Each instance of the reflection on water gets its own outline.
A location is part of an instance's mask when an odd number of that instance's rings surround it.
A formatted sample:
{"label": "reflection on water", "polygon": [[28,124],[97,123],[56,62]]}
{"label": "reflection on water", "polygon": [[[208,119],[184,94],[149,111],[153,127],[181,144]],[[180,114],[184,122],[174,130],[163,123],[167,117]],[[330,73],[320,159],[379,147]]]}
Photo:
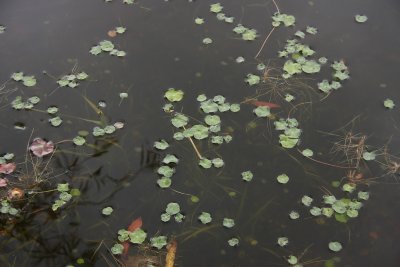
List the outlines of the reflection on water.
{"label": "reflection on water", "polygon": [[[399,218],[395,211],[398,207],[397,181],[400,161],[397,156],[398,112],[383,108],[383,100],[389,98],[398,101],[397,76],[399,37],[391,33],[399,22],[400,5],[394,0],[381,3],[366,1],[323,3],[308,1],[278,1],[279,11],[296,16],[296,26],[287,28],[279,27],[274,30],[256,60],[254,58],[271,28],[271,17],[276,10],[273,0],[221,1],[226,16],[235,18],[233,24],[220,21],[209,11],[212,1],[136,1],[132,6],[119,1],[55,1],[40,0],[33,3],[5,0],[0,5],[0,24],[7,28],[0,36],[0,54],[3,63],[0,92],[1,156],[8,152],[16,154],[8,163],[18,163],[13,173],[2,172],[2,197],[20,213],[11,217],[9,208],[2,209],[1,220],[0,256],[2,266],[158,266],[167,266],[173,239],[177,242],[176,266],[295,266],[294,255],[301,266],[396,266],[398,259],[396,241],[400,235]],[[318,90],[317,83],[331,75],[328,67],[315,75],[296,75],[289,79],[282,78],[284,60],[276,55],[297,30],[304,30],[307,25],[315,26],[319,32],[300,41],[317,51],[316,59],[326,56],[330,63],[343,59],[350,70],[350,80],[327,96]],[[222,94],[229,103],[241,103],[240,112],[220,112],[221,126],[220,136],[232,136],[232,141],[216,145],[210,138],[199,140],[193,137],[177,141],[172,137],[177,131],[170,121],[177,111],[189,118],[187,128],[203,122],[205,115],[196,99],[201,94],[211,97]],[[141,245],[130,245],[127,255],[113,256],[110,252],[117,239],[119,230],[125,229],[140,216],[148,238],[163,235],[168,237],[168,246],[158,251],[147,242]],[[279,145],[281,131],[276,131],[274,121],[297,118],[301,132],[298,146],[286,149]],[[171,187],[162,190],[156,183],[162,177],[156,173],[167,153],[175,155],[180,163],[168,165],[176,168]],[[35,136],[56,142],[56,152],[38,159],[26,150]],[[174,112],[163,112],[165,90],[172,87],[184,90],[183,101],[174,103]],[[126,51],[125,57],[89,53],[91,48],[103,40],[110,40],[119,51]],[[165,224],[160,217],[170,202],[179,203],[184,219],[180,224],[173,218]],[[25,100],[36,95],[41,99],[31,110],[14,110],[10,103],[18,96]],[[259,32],[256,41],[247,42],[231,31],[239,23]],[[9,78],[15,71],[36,76],[37,84],[29,88]],[[89,76],[84,81],[74,77],[77,87],[59,87],[57,79],[85,71]],[[54,203],[65,196],[55,189],[59,183],[69,183],[71,197],[60,209],[52,210]],[[222,158],[223,167],[206,169],[199,167],[199,155],[210,159]],[[258,118],[253,113],[253,108],[272,104],[269,118]],[[153,142],[164,138],[171,145],[166,151],[153,148]],[[260,84],[250,86],[243,81],[249,73],[260,77]],[[202,224],[197,218],[203,212],[210,212],[212,223]],[[337,240],[344,248],[338,252],[330,251],[328,244]],[[367,14],[368,20],[361,25],[354,21],[355,14]],[[249,182],[242,181],[241,172],[252,171],[254,178]],[[61,126],[53,127],[47,120],[59,116],[62,120]],[[231,228],[221,226],[224,218],[233,218],[235,226]],[[275,181],[279,174],[287,174],[289,181],[285,185]],[[289,244],[282,247],[277,244],[279,237],[288,237]],[[325,202],[323,196],[336,196],[336,205]],[[304,157],[301,152],[308,147],[313,151],[313,157]],[[104,207],[113,207],[113,212],[108,216],[101,214]],[[127,27],[126,33],[111,33],[116,27]],[[231,247],[227,242],[233,238],[239,239],[239,245]],[[302,201],[305,195],[313,200],[308,208]],[[50,106],[59,108],[55,114],[47,114]],[[204,18],[204,24],[196,25],[195,18]],[[294,102],[287,102],[287,94],[295,96]],[[213,40],[208,46],[202,42],[205,37]],[[84,144],[75,145],[77,135]],[[237,57],[246,59],[238,64]]]}

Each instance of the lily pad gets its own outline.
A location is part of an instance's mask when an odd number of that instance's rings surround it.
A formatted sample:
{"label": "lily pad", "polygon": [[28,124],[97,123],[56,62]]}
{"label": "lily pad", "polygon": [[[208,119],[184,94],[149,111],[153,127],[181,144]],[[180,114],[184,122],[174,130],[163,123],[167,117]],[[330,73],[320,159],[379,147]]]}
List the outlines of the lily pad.
{"label": "lily pad", "polygon": [[23,84],[28,87],[31,87],[36,85],[36,80],[34,76],[24,76],[22,79]]}
{"label": "lily pad", "polygon": [[152,247],[154,247],[158,249],[161,249],[167,245],[167,237],[165,236],[158,236],[150,238],[150,242]]}
{"label": "lily pad", "polygon": [[333,242],[329,242],[328,246],[331,251],[335,252],[339,252],[342,248],[342,246],[340,242],[334,241]]}
{"label": "lily pad", "polygon": [[167,206],[166,210],[165,210],[167,214],[172,215],[170,216],[178,214],[180,211],[180,205],[178,203],[172,202],[170,203],[168,203]]}
{"label": "lily pad", "polygon": [[235,223],[233,219],[229,218],[224,218],[223,221],[223,226],[227,228],[231,228],[235,226]]}
{"label": "lily pad", "polygon": [[289,240],[287,237],[279,237],[277,241],[277,244],[282,247],[286,246],[287,244],[288,246]]}
{"label": "lily pad", "polygon": [[215,4],[211,4],[210,7],[210,11],[214,13],[218,13],[222,11],[223,8],[220,3],[213,3]]}
{"label": "lily pad", "polygon": [[241,173],[242,177],[243,180],[249,182],[253,179],[253,173],[250,171],[245,171]]}
{"label": "lily pad", "polygon": [[302,152],[302,154],[306,157],[312,157],[313,155],[313,151],[310,149],[304,149]]}
{"label": "lily pad", "polygon": [[153,145],[156,149],[163,150],[167,149],[169,146],[169,145],[167,141],[163,139],[162,139],[159,141],[154,142],[154,145]]}
{"label": "lily pad", "polygon": [[256,114],[257,117],[267,117],[271,115],[270,110],[271,109],[267,106],[260,106],[256,108],[252,111]]}
{"label": "lily pad", "polygon": [[207,212],[202,212],[199,216],[198,218],[201,222],[203,224],[207,224],[211,222],[212,220],[211,214]]}
{"label": "lily pad", "polygon": [[107,216],[111,215],[112,211],[113,213],[113,208],[111,207],[107,207],[102,209],[102,214]]}
{"label": "lily pad", "polygon": [[395,106],[395,105],[394,101],[388,98],[386,99],[385,99],[383,103],[385,107],[389,109],[393,109]]}
{"label": "lily pad", "polygon": [[160,188],[169,188],[171,186],[172,182],[172,180],[170,178],[166,177],[162,177],[162,178],[157,180],[157,184],[158,184]]}
{"label": "lily pad", "polygon": [[130,242],[134,244],[142,244],[145,240],[147,236],[147,233],[143,230],[139,228],[129,234]]}
{"label": "lily pad", "polygon": [[262,79],[258,76],[253,74],[247,74],[247,79],[246,77],[245,82],[249,84],[250,86],[255,85],[260,83],[260,79]]}
{"label": "lily pad", "polygon": [[370,152],[364,151],[366,152],[363,152],[362,156],[364,160],[369,161],[375,160],[376,156],[376,153],[374,151]]}
{"label": "lily pad", "polygon": [[282,184],[286,184],[289,180],[289,177],[285,174],[282,174],[278,175],[276,179],[277,179],[278,182]]}
{"label": "lily pad", "polygon": [[356,22],[361,23],[363,23],[367,21],[368,19],[368,17],[364,15],[360,15],[358,14],[354,16],[356,17],[355,18]]}
{"label": "lily pad", "polygon": [[173,88],[169,88],[165,93],[164,97],[165,96],[170,102],[178,102],[182,100],[184,95],[184,92],[182,90],[178,90]]}

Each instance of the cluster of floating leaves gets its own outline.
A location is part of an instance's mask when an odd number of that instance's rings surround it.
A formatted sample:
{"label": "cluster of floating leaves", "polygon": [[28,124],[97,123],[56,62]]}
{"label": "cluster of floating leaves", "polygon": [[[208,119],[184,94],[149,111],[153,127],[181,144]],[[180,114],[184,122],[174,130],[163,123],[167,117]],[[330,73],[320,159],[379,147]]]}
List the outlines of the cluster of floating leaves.
{"label": "cluster of floating leaves", "polygon": [[278,12],[276,12],[272,17],[272,26],[277,27],[281,25],[284,25],[285,27],[294,26],[295,24],[295,17],[292,15],[285,14]]}
{"label": "cluster of floating leaves", "polygon": [[342,87],[341,82],[350,78],[349,76],[349,72],[348,68],[343,61],[334,61],[334,62],[331,66],[333,70],[333,78],[334,80],[330,82],[326,79],[319,83],[318,82],[318,86],[319,90],[324,91],[322,92],[328,93],[332,90],[336,90]]}
{"label": "cluster of floating leaves", "polygon": [[115,49],[115,45],[110,41],[108,40],[105,40],[101,41],[96,45],[91,48],[90,53],[94,55],[98,55],[102,53],[102,52],[106,52],[110,54],[118,57],[122,57],[126,56],[126,52],[124,51]]}
{"label": "cluster of floating leaves", "polygon": [[2,25],[0,25],[0,34],[4,33],[6,29],[6,27]]}
{"label": "cluster of floating leaves", "polygon": [[24,73],[22,72],[16,72],[12,74],[11,78],[15,81],[22,82],[24,86],[30,87],[35,86],[37,82],[35,76],[32,75],[24,76]]}
{"label": "cluster of floating leaves", "polygon": [[19,110],[25,109],[26,110],[31,110],[34,106],[40,102],[40,98],[36,96],[31,97],[24,101],[21,96],[16,96],[16,97],[11,103],[12,108]]}
{"label": "cluster of floating leaves", "polygon": [[0,213],[4,214],[8,214],[9,215],[14,216],[18,215],[19,211],[18,209],[14,208],[8,200],[4,199],[1,202]]}
{"label": "cluster of floating leaves", "polygon": [[179,223],[182,222],[185,217],[180,211],[181,211],[180,206],[178,203],[172,202],[170,203],[168,203],[166,209],[165,208],[165,213],[161,214],[161,219],[163,222],[167,222],[170,221],[172,216],[174,217],[175,221]]}
{"label": "cluster of floating leaves", "polygon": [[52,206],[52,210],[55,211],[56,211],[63,206],[74,197],[76,197],[80,195],[80,193],[79,189],[75,188],[70,189],[68,183],[59,183],[57,186],[57,190],[60,194],[59,193],[58,199],[55,200]]}
{"label": "cluster of floating leaves", "polygon": [[[328,218],[334,216],[337,221],[345,223],[351,218],[357,217],[359,213],[359,209],[364,205],[361,201],[365,201],[369,199],[369,193],[365,191],[358,191],[357,196],[352,199],[348,198],[344,198],[338,199],[333,195],[323,195],[323,206],[318,207],[314,206],[310,207],[314,200],[309,196],[306,195],[302,197],[301,202],[306,206],[311,208],[309,211],[311,215],[316,216],[324,216]],[[350,194],[354,192],[356,188],[355,184],[346,183],[342,186],[342,190]]]}
{"label": "cluster of floating leaves", "polygon": [[67,87],[73,88],[77,87],[79,85],[78,81],[82,81],[87,79],[89,77],[87,73],[83,72],[79,72],[81,73],[65,75],[60,78],[57,82],[60,87],[64,87],[69,86]]}
{"label": "cluster of floating leaves", "polygon": [[241,38],[246,41],[252,41],[256,39],[258,35],[257,34],[257,30],[255,29],[248,28],[242,25],[243,24],[238,24],[237,26],[233,28],[233,32],[234,32],[237,34],[241,35]]}
{"label": "cluster of floating leaves", "polygon": [[100,126],[95,126],[92,131],[93,136],[97,137],[106,135],[107,134],[111,134],[115,132],[117,128],[113,125],[108,125],[103,128],[99,127]]}
{"label": "cluster of floating leaves", "polygon": [[286,120],[284,119],[278,119],[280,120],[274,122],[275,128],[275,129],[279,131],[283,131],[284,132],[279,135],[279,141],[283,148],[293,148],[299,141],[300,136],[302,131],[298,127],[298,121],[294,118],[287,118]]}

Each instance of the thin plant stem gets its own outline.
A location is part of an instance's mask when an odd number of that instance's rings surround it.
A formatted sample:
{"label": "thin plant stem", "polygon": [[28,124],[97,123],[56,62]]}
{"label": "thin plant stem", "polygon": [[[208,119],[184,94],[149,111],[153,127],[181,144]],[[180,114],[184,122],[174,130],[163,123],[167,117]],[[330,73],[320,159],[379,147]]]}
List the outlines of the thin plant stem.
{"label": "thin plant stem", "polygon": [[[203,158],[196,146],[191,137],[189,137],[191,136],[187,137],[191,143],[199,159],[202,159]],[[187,130],[185,129],[187,128],[183,127],[185,131]]]}

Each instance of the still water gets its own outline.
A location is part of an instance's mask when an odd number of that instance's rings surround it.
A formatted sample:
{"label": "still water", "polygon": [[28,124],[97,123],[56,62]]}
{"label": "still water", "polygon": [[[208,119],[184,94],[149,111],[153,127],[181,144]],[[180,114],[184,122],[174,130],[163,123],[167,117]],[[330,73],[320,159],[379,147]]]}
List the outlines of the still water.
{"label": "still water", "polygon": [[[214,1],[138,0],[131,5],[119,0],[108,2],[100,0],[73,1],[69,0],[1,0],[0,5],[0,24],[6,27],[0,38],[0,139],[0,154],[13,153],[17,169],[11,175],[1,174],[9,183],[0,189],[3,200],[14,187],[24,190],[24,197],[10,201],[19,211],[18,215],[1,214],[0,266],[163,266],[167,249],[151,248],[149,238],[162,235],[177,242],[177,251],[174,266],[298,266],[399,266],[400,249],[397,243],[400,237],[398,158],[400,122],[397,106],[390,110],[382,104],[386,98],[400,104],[399,91],[400,37],[397,33],[400,25],[400,4],[397,0],[307,1],[276,0],[280,12],[295,16],[296,24],[290,27],[278,26],[262,46],[272,28],[271,17],[277,10],[273,0],[220,0],[223,12],[234,19],[233,23],[222,22],[209,10]],[[209,138],[174,140],[173,135],[180,130],[171,125],[170,119],[178,112],[188,116],[190,125],[203,124],[204,115],[196,99],[201,93],[210,98],[221,94],[229,103],[241,103],[240,112],[221,112],[221,136],[232,135],[232,142],[214,145]],[[298,41],[317,51],[313,58],[327,57],[329,63],[316,74],[297,74],[288,79],[282,78],[282,67],[287,59],[278,58],[278,53],[299,29],[304,31],[308,25],[319,29],[316,35],[308,34]],[[310,209],[325,207],[322,196],[333,195],[338,199],[357,200],[359,191],[369,193],[369,200],[359,201],[364,205],[353,218],[336,213],[331,217],[310,213]],[[118,242],[118,232],[140,216],[148,239],[143,244],[130,246],[128,256],[113,256],[109,249]],[[317,83],[331,77],[330,63],[341,60],[349,67],[350,79],[328,95],[318,90]],[[300,140],[294,148],[283,148],[279,143],[281,133],[273,124],[280,119],[295,118],[299,122]],[[161,189],[157,184],[159,169],[166,154],[174,154],[178,159],[170,188]],[[56,143],[56,151],[42,158],[35,157],[27,148],[36,136]],[[80,193],[54,212],[51,208],[61,193],[55,189],[60,182],[79,189]],[[184,218],[182,222],[162,222],[160,217],[170,202],[179,203]],[[111,40],[117,50],[127,52],[122,58],[103,52],[95,56],[89,50],[103,40]],[[174,102],[174,113],[164,112],[162,107],[169,101],[163,96],[168,87],[184,91],[183,101]],[[74,88],[58,86],[57,81],[64,76],[81,72],[90,75]],[[19,95],[24,99],[37,95],[41,100],[30,110],[15,110],[10,103]],[[257,39],[246,42],[231,30],[238,24],[257,30]],[[258,118],[252,111],[266,101],[278,105],[267,118]],[[15,72],[36,76],[36,86],[26,86],[9,78]],[[92,128],[110,125],[121,121],[125,127],[96,138]],[[198,152],[202,157],[223,159],[224,166],[206,169],[199,166]],[[261,77],[260,83],[251,86],[243,81],[249,73]],[[154,141],[164,139],[171,145],[165,151],[153,147]],[[203,212],[211,213],[212,221],[203,225],[197,218]],[[87,141],[83,146],[75,145],[71,140],[79,134]],[[240,174],[250,170],[254,177],[250,182],[243,181]],[[231,228],[222,226],[223,218],[233,218],[235,225]],[[343,248],[336,253],[329,248],[330,242],[339,242]],[[48,120],[58,115],[63,123],[55,128]],[[284,173],[290,178],[287,183],[278,183],[276,177]],[[356,14],[366,15],[369,19],[362,24],[355,21]],[[301,202],[305,194],[314,200],[308,208]],[[279,237],[288,237],[289,243],[282,247],[276,243]],[[342,188],[345,184],[356,187],[354,193],[344,192]],[[101,214],[104,207],[113,207],[113,212],[108,216]],[[51,106],[58,107],[58,114],[48,114],[46,110]],[[300,152],[308,148],[314,152],[312,157],[306,157]],[[375,159],[366,161],[364,152],[373,152]],[[117,27],[127,28],[123,34],[111,32]],[[294,102],[285,101],[286,93],[295,96]],[[301,216],[294,220],[288,216],[293,210]],[[237,237],[239,244],[232,247],[227,242]],[[204,18],[204,24],[195,24],[195,18]],[[213,43],[203,44],[204,38],[210,38]],[[246,60],[237,63],[238,56]]]}

